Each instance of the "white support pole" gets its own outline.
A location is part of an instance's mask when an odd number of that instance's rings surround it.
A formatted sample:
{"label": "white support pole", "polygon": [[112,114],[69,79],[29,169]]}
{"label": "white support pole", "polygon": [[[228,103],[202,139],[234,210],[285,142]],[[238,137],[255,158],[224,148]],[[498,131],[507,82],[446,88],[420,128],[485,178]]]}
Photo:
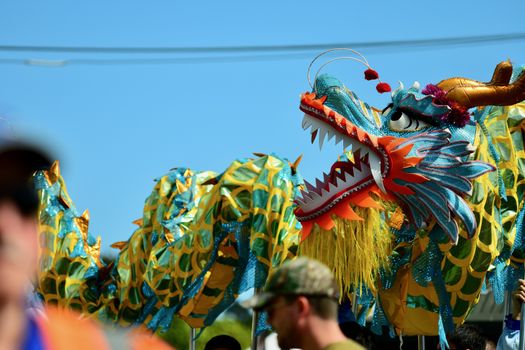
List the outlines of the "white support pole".
{"label": "white support pole", "polygon": [[[520,325],[519,344],[519,350],[525,350],[525,326],[524,322],[525,308],[525,303],[522,303],[521,306]],[[522,278],[525,278],[525,276],[522,276]],[[511,297],[512,299],[512,295],[511,293]]]}
{"label": "white support pole", "polygon": [[420,336],[422,335],[418,336],[418,350],[425,350],[425,336]]}
{"label": "white support pole", "polygon": [[[252,325],[251,346],[251,350],[256,350],[258,349],[259,341],[258,337],[259,338],[256,334],[258,318],[259,318],[259,312],[253,310],[252,319]],[[254,292],[255,296],[261,292],[261,288],[255,288]]]}
{"label": "white support pole", "polygon": [[351,306],[352,312],[357,322],[357,298],[356,291],[354,291],[352,297],[352,304]]}
{"label": "white support pole", "polygon": [[502,329],[506,328],[505,327],[506,318],[511,312],[512,314],[512,291],[508,291],[505,293],[504,312],[504,317],[502,321]]}
{"label": "white support pole", "polygon": [[196,336],[196,332],[195,328],[190,328],[190,344],[189,349],[192,350],[196,350],[196,342],[195,338]]}
{"label": "white support pole", "polygon": [[523,317],[525,314],[525,303],[521,303],[521,310],[520,329],[520,344],[519,349],[521,350],[525,350],[525,322],[523,322]]}
{"label": "white support pole", "polygon": [[260,314],[256,311],[253,311],[252,320],[252,326],[251,345],[251,349],[253,350],[257,350],[258,341],[256,333],[257,325],[258,314]]}
{"label": "white support pole", "polygon": [[504,317],[510,313],[512,312],[512,291],[507,291],[505,294],[505,298],[504,313]]}

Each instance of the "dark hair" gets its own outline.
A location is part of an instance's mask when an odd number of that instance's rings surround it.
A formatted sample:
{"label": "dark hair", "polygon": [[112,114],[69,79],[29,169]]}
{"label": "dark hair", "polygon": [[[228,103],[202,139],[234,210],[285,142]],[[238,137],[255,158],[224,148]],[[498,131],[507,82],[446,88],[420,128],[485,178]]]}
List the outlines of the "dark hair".
{"label": "dark hair", "polygon": [[477,326],[469,324],[464,324],[458,327],[452,335],[447,337],[448,342],[455,345],[457,350],[464,350],[468,349],[473,350],[485,350],[486,344],[486,338],[482,335],[481,331]]}
{"label": "dark hair", "polygon": [[25,185],[14,186],[10,188],[6,187],[0,187],[0,202],[10,202],[14,204],[22,216],[26,217],[30,217],[34,216],[37,212],[39,207],[39,200],[37,196],[36,192],[33,186],[29,184]]}
{"label": "dark hair", "polygon": [[338,310],[338,305],[336,300],[332,298],[326,297],[307,297],[311,306],[315,313],[317,315],[323,319],[332,319],[337,320]]}
{"label": "dark hair", "polygon": [[241,346],[239,342],[234,338],[232,336],[226,335],[218,335],[209,340],[206,344],[204,350],[212,350],[222,348],[222,349],[237,350],[241,350]]}
{"label": "dark hair", "polygon": [[47,168],[51,165],[50,158],[43,152],[33,146],[17,143],[9,143],[11,144],[0,145],[0,174],[0,202],[3,201],[11,202],[16,205],[21,214],[25,216],[31,216],[37,213],[39,203],[32,179],[32,175],[38,170]]}

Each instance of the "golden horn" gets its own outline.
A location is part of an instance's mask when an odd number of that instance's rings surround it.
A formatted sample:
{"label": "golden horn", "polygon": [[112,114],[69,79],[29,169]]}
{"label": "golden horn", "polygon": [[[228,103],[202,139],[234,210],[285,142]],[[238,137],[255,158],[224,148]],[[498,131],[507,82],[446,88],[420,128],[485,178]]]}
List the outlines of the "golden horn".
{"label": "golden horn", "polygon": [[509,84],[510,78],[512,74],[512,66],[509,61],[499,63],[496,67],[491,82],[484,83],[469,79],[463,78],[453,78],[442,81],[436,85],[446,92],[447,98],[456,102],[466,108],[489,105],[498,105],[502,106],[515,104],[525,99],[525,73],[522,73],[514,83]]}
{"label": "golden horn", "polygon": [[511,63],[508,59],[507,61],[500,62],[496,67],[494,71],[493,76],[491,80],[488,84],[489,85],[494,85],[499,86],[504,85],[508,85],[511,77],[512,76],[513,68]]}

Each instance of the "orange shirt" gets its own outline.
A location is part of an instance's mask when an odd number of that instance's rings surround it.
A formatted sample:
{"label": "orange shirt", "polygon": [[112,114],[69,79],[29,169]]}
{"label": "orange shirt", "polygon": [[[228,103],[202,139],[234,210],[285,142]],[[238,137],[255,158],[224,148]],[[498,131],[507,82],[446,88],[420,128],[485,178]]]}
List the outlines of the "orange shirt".
{"label": "orange shirt", "polygon": [[152,350],[173,350],[173,348],[152,334],[139,329],[135,329],[130,331],[107,327],[101,325],[90,319],[81,319],[78,314],[70,310],[51,308],[46,308],[45,312],[45,316],[37,316],[36,321],[46,350],[93,350],[126,349],[137,350],[141,349]]}

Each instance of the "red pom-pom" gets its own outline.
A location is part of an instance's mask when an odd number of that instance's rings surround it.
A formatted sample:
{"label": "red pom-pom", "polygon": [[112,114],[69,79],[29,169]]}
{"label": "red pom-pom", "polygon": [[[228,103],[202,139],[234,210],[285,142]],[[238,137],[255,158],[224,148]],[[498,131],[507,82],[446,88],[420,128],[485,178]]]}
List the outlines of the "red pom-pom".
{"label": "red pom-pom", "polygon": [[391,87],[386,83],[382,82],[378,84],[377,83],[376,90],[380,93],[390,92],[391,91]]}
{"label": "red pom-pom", "polygon": [[379,77],[378,73],[374,70],[370,68],[364,71],[365,79],[368,80],[374,80],[379,78]]}

